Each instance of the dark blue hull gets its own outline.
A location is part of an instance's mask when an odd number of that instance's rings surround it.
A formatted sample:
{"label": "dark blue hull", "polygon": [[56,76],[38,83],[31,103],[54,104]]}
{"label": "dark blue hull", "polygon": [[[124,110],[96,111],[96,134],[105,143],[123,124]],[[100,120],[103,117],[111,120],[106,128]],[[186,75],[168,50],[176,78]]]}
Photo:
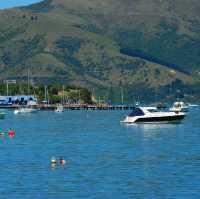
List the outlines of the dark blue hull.
{"label": "dark blue hull", "polygon": [[170,116],[156,117],[152,117],[146,118],[148,117],[144,118],[146,117],[142,118],[139,118],[134,122],[138,123],[151,122],[149,123],[154,122],[172,122],[179,121],[183,119],[184,119],[185,115],[179,115],[175,116]]}

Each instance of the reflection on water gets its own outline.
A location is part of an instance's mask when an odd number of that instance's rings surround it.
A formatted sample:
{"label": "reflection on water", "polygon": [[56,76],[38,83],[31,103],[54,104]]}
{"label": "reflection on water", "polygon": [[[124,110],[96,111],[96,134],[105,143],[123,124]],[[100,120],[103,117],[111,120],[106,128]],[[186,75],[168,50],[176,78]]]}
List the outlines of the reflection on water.
{"label": "reflection on water", "polygon": [[141,128],[145,130],[160,129],[176,128],[178,124],[179,125],[182,123],[178,122],[180,123],[140,123],[124,124],[122,124],[128,128],[133,129],[137,128]]}
{"label": "reflection on water", "polygon": [[145,137],[151,137],[155,136],[160,133],[167,131],[170,131],[168,132],[175,130],[179,126],[182,124],[179,122],[177,123],[141,123],[123,124],[126,128],[132,130],[133,132],[138,130],[139,129]]}

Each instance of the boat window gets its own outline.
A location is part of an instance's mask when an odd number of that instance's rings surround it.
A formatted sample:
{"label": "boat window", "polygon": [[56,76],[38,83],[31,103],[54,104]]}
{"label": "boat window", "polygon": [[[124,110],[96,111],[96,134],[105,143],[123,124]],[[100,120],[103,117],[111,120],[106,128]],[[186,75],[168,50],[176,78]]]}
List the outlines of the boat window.
{"label": "boat window", "polygon": [[159,111],[156,109],[148,109],[148,111],[152,113],[157,112]]}
{"label": "boat window", "polygon": [[131,116],[143,116],[144,114],[144,113],[140,108],[137,108],[133,109],[133,111],[128,115]]}

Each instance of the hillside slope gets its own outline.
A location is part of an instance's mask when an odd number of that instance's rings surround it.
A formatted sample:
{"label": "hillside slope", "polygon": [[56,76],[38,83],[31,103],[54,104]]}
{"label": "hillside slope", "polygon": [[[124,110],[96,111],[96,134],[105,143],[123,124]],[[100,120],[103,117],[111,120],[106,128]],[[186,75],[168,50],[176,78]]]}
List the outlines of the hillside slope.
{"label": "hillside slope", "polygon": [[[199,77],[198,74],[200,61],[199,58],[200,50],[198,46],[200,21],[198,10],[199,4],[194,0],[189,5],[187,0],[183,1],[178,0],[174,1],[170,0],[165,1],[159,0],[120,0],[116,1],[112,0],[44,0],[46,1],[26,7],[7,10],[0,12],[0,63],[1,79],[11,78],[20,79],[26,78],[27,68],[30,68],[32,76],[36,82],[64,82],[72,84],[80,84],[88,87],[103,95],[107,95],[108,98],[118,98],[120,94],[119,88],[123,88],[126,95],[131,100],[134,96],[143,95],[147,98],[152,98],[156,89],[162,96],[181,89],[181,93],[189,91],[193,88]],[[150,96],[145,96],[144,92],[148,92]]]}

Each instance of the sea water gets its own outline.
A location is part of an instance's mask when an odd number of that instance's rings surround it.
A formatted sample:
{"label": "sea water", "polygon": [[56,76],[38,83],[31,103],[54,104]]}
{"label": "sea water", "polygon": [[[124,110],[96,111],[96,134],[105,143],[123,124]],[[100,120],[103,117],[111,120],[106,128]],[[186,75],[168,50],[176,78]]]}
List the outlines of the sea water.
{"label": "sea water", "polygon": [[[52,111],[42,111],[32,114],[18,115],[14,115],[12,111],[6,111],[6,116],[4,120],[0,120],[0,129],[5,132],[12,128],[15,130],[15,138],[10,138],[6,135],[0,137],[0,199],[114,199],[200,199],[200,109],[198,108],[192,108],[183,122],[179,124],[148,124],[126,125],[119,123],[128,112],[126,111],[66,111],[62,113],[56,113]],[[52,157],[58,159],[62,157],[66,160],[66,164],[62,167],[60,164],[52,165],[50,163]]]}

